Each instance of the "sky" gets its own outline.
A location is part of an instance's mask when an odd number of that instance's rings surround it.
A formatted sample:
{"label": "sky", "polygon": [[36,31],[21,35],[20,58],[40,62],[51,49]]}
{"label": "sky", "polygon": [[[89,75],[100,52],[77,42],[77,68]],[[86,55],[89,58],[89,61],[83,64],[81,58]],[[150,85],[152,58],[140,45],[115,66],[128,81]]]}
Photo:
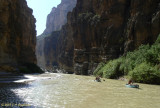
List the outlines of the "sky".
{"label": "sky", "polygon": [[37,36],[43,33],[43,32],[46,27],[46,22],[47,16],[51,11],[53,7],[57,7],[58,4],[60,4],[61,0],[26,0],[29,7],[33,9],[33,14],[36,19],[36,24]]}

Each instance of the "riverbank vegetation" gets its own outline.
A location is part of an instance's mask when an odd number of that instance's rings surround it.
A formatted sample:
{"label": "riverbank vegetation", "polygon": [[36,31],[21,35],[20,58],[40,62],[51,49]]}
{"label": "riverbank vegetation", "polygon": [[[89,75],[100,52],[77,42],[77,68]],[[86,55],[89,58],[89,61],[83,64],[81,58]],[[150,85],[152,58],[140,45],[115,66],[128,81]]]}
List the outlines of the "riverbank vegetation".
{"label": "riverbank vegetation", "polygon": [[105,64],[104,63],[100,63],[96,70],[94,71],[94,75],[99,75],[106,78],[116,79],[122,76],[126,76],[133,79],[135,82],[151,84],[160,84],[160,35],[159,35],[155,43],[152,45],[146,44],[148,45],[142,45],[136,50],[132,52],[128,52],[126,56],[123,56],[117,59],[111,60]]}

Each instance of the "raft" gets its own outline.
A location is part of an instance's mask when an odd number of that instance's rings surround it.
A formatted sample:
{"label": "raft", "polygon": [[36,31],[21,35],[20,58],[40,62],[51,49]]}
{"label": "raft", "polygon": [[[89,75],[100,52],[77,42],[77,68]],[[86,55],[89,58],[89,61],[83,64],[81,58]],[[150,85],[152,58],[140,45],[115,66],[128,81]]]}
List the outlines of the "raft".
{"label": "raft", "polygon": [[95,80],[93,81],[100,82],[101,82],[101,80]]}
{"label": "raft", "polygon": [[126,84],[126,87],[131,88],[139,88],[139,85],[135,84]]}

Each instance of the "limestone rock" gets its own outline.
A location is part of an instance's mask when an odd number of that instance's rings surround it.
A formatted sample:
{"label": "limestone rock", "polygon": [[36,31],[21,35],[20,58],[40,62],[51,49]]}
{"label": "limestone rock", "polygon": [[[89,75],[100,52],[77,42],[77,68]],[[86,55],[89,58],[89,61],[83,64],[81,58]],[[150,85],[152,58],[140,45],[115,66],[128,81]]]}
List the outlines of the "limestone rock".
{"label": "limestone rock", "polygon": [[[62,33],[59,32],[64,24],[66,24],[67,20],[67,13],[71,11],[75,7],[76,3],[77,0],[63,0],[60,2],[62,3],[58,5],[57,8],[54,7],[49,15],[48,14],[46,28],[41,36],[38,36],[37,39],[36,53],[38,65],[43,68],[49,70],[53,70],[54,66],[59,66],[60,64],[60,62],[58,65],[58,56],[64,56],[61,58],[65,57],[62,53],[58,53],[58,46],[59,44],[60,46],[61,40],[63,45],[63,40],[59,39],[61,33],[62,34],[64,33],[62,31]],[[61,60],[63,59],[59,59],[59,61],[68,62],[66,61]],[[61,65],[61,67],[68,67],[64,65],[63,66]],[[67,59],[69,56],[70,55],[67,55]],[[60,37],[62,38],[64,36]],[[65,34],[65,29],[64,32]],[[61,63],[64,64],[66,63]],[[69,42],[68,40],[67,42]]]}
{"label": "limestone rock", "polygon": [[[74,48],[73,52],[69,52],[74,54],[72,62],[73,60],[74,70],[74,74],[91,74],[96,66],[100,62],[106,62],[112,59],[117,58],[122,55],[127,53],[128,51],[132,51],[142,44],[148,44],[146,43],[152,44],[155,40],[160,32],[160,18],[159,14],[160,10],[160,0],[138,0],[140,1],[134,0],[78,0],[77,3],[76,8],[74,8],[73,12],[69,14],[68,21],[65,27],[69,29],[66,33],[71,32],[72,34],[65,35],[63,39],[67,40],[68,38],[73,39],[73,44]],[[65,42],[64,44],[60,44],[60,46],[66,46],[66,43],[70,42]],[[64,48],[62,52],[66,52],[66,48]],[[59,58],[66,60],[63,56]],[[64,62],[63,65],[67,65]]]}
{"label": "limestone rock", "polygon": [[[62,28],[57,39],[56,50],[56,60],[58,67],[62,68],[71,73],[74,73],[80,75],[85,75],[92,74],[96,66],[101,62],[106,62],[112,59],[118,58],[120,56],[125,55],[128,51],[132,51],[137,48],[142,44],[147,44],[147,43],[151,44],[155,41],[157,37],[160,32],[160,0],[77,0],[76,6],[72,12],[68,13],[67,18],[67,22]],[[54,54],[54,52],[49,53]],[[58,30],[60,29],[55,29]],[[56,46],[51,46],[54,47]]]}
{"label": "limestone rock", "polygon": [[62,29],[61,28],[67,21],[67,14],[70,10],[71,12],[74,7],[75,7],[76,3],[76,0],[62,0],[61,3],[56,7],[58,8],[53,7],[51,12],[48,16],[47,19],[46,28],[43,34],[49,34],[54,31],[58,31]]}
{"label": "limestone rock", "polygon": [[12,71],[13,69],[12,67],[16,68],[17,66],[27,62],[28,63],[36,63],[35,49],[36,43],[36,38],[35,23],[36,21],[32,14],[32,9],[28,8],[27,4],[25,0],[0,0],[0,70],[6,70],[5,66],[10,66],[11,68],[12,69],[6,68],[10,70],[7,71]]}

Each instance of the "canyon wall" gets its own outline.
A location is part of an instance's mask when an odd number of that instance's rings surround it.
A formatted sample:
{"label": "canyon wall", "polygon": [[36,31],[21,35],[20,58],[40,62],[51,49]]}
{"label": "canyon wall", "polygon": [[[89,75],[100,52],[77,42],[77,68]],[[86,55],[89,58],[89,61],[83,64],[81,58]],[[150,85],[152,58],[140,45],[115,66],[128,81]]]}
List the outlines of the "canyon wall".
{"label": "canyon wall", "polygon": [[36,38],[35,23],[36,21],[32,14],[32,9],[28,8],[27,4],[25,0],[0,0],[0,71],[16,71],[18,66],[18,65],[22,65],[24,63],[36,63],[35,49],[36,43]]}
{"label": "canyon wall", "polygon": [[36,53],[38,65],[44,69],[51,70],[52,70],[53,66],[57,66],[58,65],[57,60],[57,55],[56,51],[58,38],[60,33],[57,31],[60,31],[63,25],[66,24],[67,20],[67,13],[71,11],[75,7],[76,3],[76,0],[62,0],[60,4],[57,7],[57,8],[54,7],[49,15],[48,15],[46,24],[46,28],[42,34],[43,35],[38,36],[37,38],[37,42]]}
{"label": "canyon wall", "polygon": [[[92,74],[97,65],[101,62],[106,62],[109,60],[114,59],[126,54],[128,51],[132,51],[137,48],[142,44],[147,44],[147,43],[151,44],[155,41],[157,37],[160,32],[160,0],[77,0],[76,6],[73,11],[68,13],[67,18],[67,24],[65,24],[59,32],[59,37],[49,42],[54,42],[58,43],[50,48],[53,48],[55,53],[51,52],[47,52],[56,57],[54,62],[61,68],[65,70],[70,73],[74,73],[80,75],[85,75]],[[47,61],[50,62],[51,60]]]}
{"label": "canyon wall", "polygon": [[81,74],[85,75],[92,74],[95,68],[99,62],[106,62],[111,59],[117,58],[122,55],[125,55],[128,51],[132,51],[137,48],[142,44],[147,44],[147,43],[151,44],[155,41],[157,37],[160,32],[160,0],[78,0],[77,3],[76,8],[74,8],[73,12],[68,14],[68,21],[64,28],[60,31],[65,32],[63,36],[63,32],[59,39],[60,44],[58,44],[58,58],[62,60],[57,62],[62,65],[68,65],[69,62],[65,62],[68,61],[73,62],[73,66],[72,69],[75,74]]}
{"label": "canyon wall", "polygon": [[54,7],[53,7],[51,12],[50,13],[47,17],[46,28],[43,33],[44,34],[49,34],[54,31],[58,31],[62,29],[61,28],[65,23],[66,25],[67,19],[67,13],[71,11],[73,11],[71,10],[75,7],[76,3],[76,0],[62,0],[61,3],[56,7],[58,8]]}

